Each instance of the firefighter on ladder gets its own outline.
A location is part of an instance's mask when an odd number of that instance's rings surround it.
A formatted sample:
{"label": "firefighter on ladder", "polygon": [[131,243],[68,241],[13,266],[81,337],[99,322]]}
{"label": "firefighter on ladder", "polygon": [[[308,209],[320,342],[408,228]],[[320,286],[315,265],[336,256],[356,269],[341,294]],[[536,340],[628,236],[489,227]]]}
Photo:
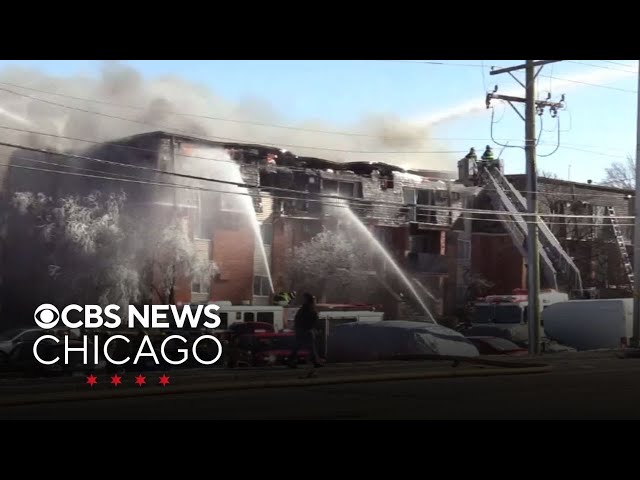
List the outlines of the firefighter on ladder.
{"label": "firefighter on ladder", "polygon": [[467,162],[468,160],[468,164],[467,166],[472,177],[475,178],[477,174],[477,156],[474,148],[471,148],[469,152],[466,156]]}
{"label": "firefighter on ladder", "polygon": [[481,158],[487,167],[490,167],[496,165],[496,161],[495,161],[491,147],[487,144],[486,149]]}

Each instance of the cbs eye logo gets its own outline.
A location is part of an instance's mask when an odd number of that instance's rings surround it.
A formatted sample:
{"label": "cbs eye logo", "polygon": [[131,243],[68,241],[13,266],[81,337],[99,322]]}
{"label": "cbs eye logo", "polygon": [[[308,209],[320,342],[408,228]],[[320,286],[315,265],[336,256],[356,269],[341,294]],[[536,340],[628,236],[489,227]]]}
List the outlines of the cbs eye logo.
{"label": "cbs eye logo", "polygon": [[50,304],[41,304],[36,310],[34,314],[34,319],[36,324],[41,328],[46,329],[50,329],[56,326],[59,320],[60,316],[58,309],[54,306]]}

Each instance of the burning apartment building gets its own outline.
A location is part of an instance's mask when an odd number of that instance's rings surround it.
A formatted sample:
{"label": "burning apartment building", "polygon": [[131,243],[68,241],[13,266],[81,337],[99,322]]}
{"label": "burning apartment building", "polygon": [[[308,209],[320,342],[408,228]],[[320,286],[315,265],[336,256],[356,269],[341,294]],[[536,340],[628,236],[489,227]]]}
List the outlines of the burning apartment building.
{"label": "burning apartment building", "polygon": [[[106,195],[125,191],[127,209],[141,220],[159,220],[178,212],[197,247],[198,254],[216,266],[214,275],[206,281],[181,278],[176,283],[174,300],[178,302],[218,301],[262,305],[271,303],[274,292],[297,289],[291,270],[291,257],[296,247],[309,241],[327,228],[351,228],[354,243],[373,252],[370,268],[363,270],[358,281],[367,287],[359,298],[349,297],[338,289],[323,295],[326,302],[382,303],[391,317],[429,310],[440,316],[449,309],[447,302],[464,289],[455,255],[457,236],[454,231],[468,187],[454,181],[455,175],[449,172],[407,170],[385,163],[361,162],[343,163],[299,156],[272,147],[217,142],[163,132],[151,132],[117,140],[69,155],[19,150],[13,154],[12,164],[17,167],[42,167],[36,170],[13,168],[7,178],[7,191],[12,195],[20,191],[40,192],[52,197],[87,194],[98,189]],[[20,272],[21,284],[38,271],[16,264],[27,254],[24,241],[17,240],[4,251],[5,271]],[[345,209],[353,213],[350,219],[338,213]]]}
{"label": "burning apartment building", "polygon": [[[327,280],[317,294],[323,302],[381,304],[389,318],[456,315],[477,292],[476,284],[484,282],[485,293],[507,293],[526,286],[526,229],[517,213],[523,211],[523,176],[505,176],[499,168],[479,168],[475,158],[462,159],[458,173],[404,169],[387,162],[338,162],[306,157],[268,146],[218,142],[164,132],[151,132],[111,141],[72,155],[16,150],[5,183],[5,199],[24,191],[42,193],[53,198],[101,191],[104,195],[126,193],[126,211],[141,224],[160,224],[168,217],[179,216],[202,261],[216,267],[206,279],[176,274],[172,288],[171,302],[230,301],[235,304],[267,305],[273,302],[274,292],[300,290],[308,273],[292,267],[298,249],[325,231],[344,233],[354,245],[355,255],[368,258],[352,276],[360,288],[358,292]],[[617,237],[607,215],[630,215],[629,191],[541,178],[540,185],[549,199],[546,213],[587,212],[600,227],[550,221],[541,228],[543,285],[564,290],[621,287],[628,283]],[[3,251],[3,307],[22,302],[30,307],[50,300],[47,288],[32,280],[51,269],[45,262],[30,264],[32,232],[23,231],[19,217],[14,215]],[[504,215],[494,216],[464,213],[465,208],[499,210]],[[625,248],[629,247],[629,229],[621,231]],[[155,295],[142,300],[153,302],[170,300]],[[154,235],[144,238],[153,249]],[[595,239],[602,249],[595,252]]]}

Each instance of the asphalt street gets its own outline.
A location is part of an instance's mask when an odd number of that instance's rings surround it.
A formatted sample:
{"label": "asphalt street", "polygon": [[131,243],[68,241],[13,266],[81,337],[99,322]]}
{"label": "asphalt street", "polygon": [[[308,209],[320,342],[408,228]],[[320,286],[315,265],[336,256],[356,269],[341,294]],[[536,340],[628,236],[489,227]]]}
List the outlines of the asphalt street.
{"label": "asphalt street", "polygon": [[296,387],[176,394],[150,396],[3,407],[0,411],[0,419],[211,419],[234,420],[284,419],[518,419],[640,419],[640,359],[620,359],[607,355],[602,357],[554,358],[554,370],[550,373],[464,378],[446,378]]}

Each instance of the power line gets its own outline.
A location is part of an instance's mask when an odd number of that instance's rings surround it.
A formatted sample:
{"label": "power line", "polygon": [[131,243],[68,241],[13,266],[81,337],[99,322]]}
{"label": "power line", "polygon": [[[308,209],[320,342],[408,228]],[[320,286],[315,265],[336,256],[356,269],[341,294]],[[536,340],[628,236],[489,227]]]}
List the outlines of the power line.
{"label": "power line", "polygon": [[[314,202],[333,207],[343,208],[355,208],[343,202],[344,197],[331,197],[335,202],[328,202],[316,199],[302,199],[298,197],[287,197],[269,194],[269,198],[263,195],[247,192],[217,190],[201,187],[177,184],[166,182],[156,182],[131,178],[119,178],[102,175],[85,174],[73,172],[60,171],[20,165],[0,163],[1,166],[58,174],[100,179],[148,185],[209,192],[214,193],[240,195],[261,198],[281,199]],[[443,212],[458,211],[462,214],[473,213],[485,215],[496,215],[511,216],[515,215],[525,217],[532,214],[504,212],[489,210],[455,208],[433,205],[413,205],[397,204],[402,208],[413,208],[425,210],[430,213],[417,215],[422,216],[434,216],[434,212]],[[582,218],[587,219],[600,218],[631,219],[635,217],[627,216],[604,216],[600,217],[587,215],[538,214],[537,217],[549,216],[555,218]],[[544,222],[549,224],[588,226],[589,225],[602,227],[607,225],[597,223],[590,224],[586,223],[554,222]],[[489,219],[475,217],[471,220],[482,221],[495,221],[511,223],[521,223],[515,220]],[[355,206],[356,209],[365,210],[364,206]],[[534,223],[536,222],[522,219],[525,223]],[[626,226],[634,224],[624,224],[619,223],[617,225]],[[69,168],[67,165],[58,164],[59,166]],[[376,205],[367,204],[370,208]],[[443,227],[442,223],[436,225]]]}
{"label": "power line", "polygon": [[[357,132],[352,132],[329,130],[317,129],[270,123],[211,116],[184,112],[164,111],[161,110],[159,113],[178,116],[182,116],[234,123],[244,124],[267,127],[318,133],[362,137],[378,138],[375,135]],[[81,101],[134,110],[147,111],[147,107],[138,106],[134,105],[112,102],[89,98],[76,96],[43,90],[7,82],[0,82],[0,85],[6,85],[49,95],[52,95]]]}
{"label": "power line", "polygon": [[459,63],[438,61],[418,60],[383,60],[381,61],[388,62],[406,63],[413,64],[423,64],[434,65],[449,66],[466,67],[481,68],[485,68],[483,64],[479,64]]}
{"label": "power line", "polygon": [[[368,207],[373,207],[389,205],[398,208],[413,208],[431,211],[439,210],[444,211],[472,213],[487,215],[503,215],[508,214],[500,211],[431,205],[408,204],[396,202],[368,200],[356,197],[348,197],[323,194],[311,194],[307,192],[289,189],[255,185],[197,176],[173,173],[140,166],[135,166],[96,159],[92,159],[103,163],[134,168],[172,175],[185,178],[224,184],[247,189],[254,189],[260,191],[278,191],[305,196],[304,201],[315,201],[307,196],[311,195],[314,197],[330,199],[334,202],[339,201],[348,201],[355,202]],[[22,168],[79,176],[86,176],[90,178],[98,178],[154,185],[161,185],[207,191],[207,188],[200,187],[133,179],[133,177],[127,178],[114,178],[105,176],[85,175],[73,172],[64,172],[10,164],[1,164],[8,167]],[[567,218],[593,218],[594,215],[545,214],[541,212],[535,216],[542,217]],[[521,212],[510,212],[509,215],[515,215],[525,217],[533,215]],[[611,218],[624,219],[635,217],[629,216],[616,216]],[[80,159],[93,160],[89,157],[80,157]],[[297,200],[304,200],[298,197],[293,197]],[[61,156],[70,156],[63,153]],[[39,149],[30,149],[37,151]],[[80,156],[71,156],[72,158]]]}
{"label": "power line", "polygon": [[[243,123],[260,126],[329,134],[373,138],[379,138],[379,136],[365,133],[307,128],[284,125],[207,116],[182,112],[161,112],[166,114],[186,116],[238,123]],[[0,90],[37,101],[48,103],[65,108],[81,111],[85,113],[94,114],[156,127],[171,129],[167,127],[145,123],[134,119],[123,118],[99,112],[81,109],[68,105],[60,104],[43,99],[0,88]],[[89,102],[139,110],[146,110],[145,107],[134,106],[62,94],[4,82],[0,82],[2,84],[53,95]],[[289,145],[294,147],[354,153],[394,154],[465,153],[461,151],[368,151],[329,149],[322,147]],[[0,126],[0,128],[9,129],[31,133],[51,136],[90,143],[109,143],[117,146],[117,143],[105,142],[100,142],[57,135],[4,126]],[[443,137],[429,137],[433,140],[444,141],[487,141],[493,139],[487,138]],[[624,151],[625,149],[615,147],[601,147],[610,150]],[[138,147],[121,145],[125,148],[144,150]],[[589,85],[608,88],[608,86],[579,82]],[[584,147],[593,147],[593,145],[573,144]],[[504,138],[505,141],[513,141],[518,139]],[[198,137],[198,135],[187,132],[185,134]],[[550,80],[554,79],[553,75],[547,75]],[[566,79],[558,79],[560,80],[573,81]],[[245,140],[238,143],[247,143]],[[566,148],[563,144],[560,148]],[[272,148],[276,144],[271,144]]]}
{"label": "power line", "polygon": [[599,65],[591,63],[579,61],[571,60],[566,60],[566,62],[576,64],[593,67],[624,72],[637,74],[638,72],[632,70],[610,67],[603,65]]}
{"label": "power line", "polygon": [[[157,150],[118,143],[115,141],[100,141],[49,133],[33,130],[15,127],[10,127],[6,125],[0,125],[0,129],[45,136],[50,137],[98,145],[107,145],[143,152],[155,153]],[[436,140],[457,141],[496,141],[491,138],[475,138],[453,137],[433,137],[431,138]],[[626,149],[587,144],[564,144],[560,148],[580,147],[603,148],[609,150],[626,151]],[[181,154],[179,155],[186,158],[202,159],[232,163],[236,163],[233,160],[215,159],[193,155]],[[627,156],[604,154],[602,155],[620,158],[625,158]],[[503,110],[502,115],[499,120],[495,121],[495,124],[500,123],[506,110]],[[579,150],[590,153],[603,154],[599,152],[585,150]],[[505,138],[501,140],[513,141],[522,139],[515,139]],[[436,153],[428,151],[411,152],[414,153]],[[549,142],[540,142],[541,145],[550,144]],[[391,153],[408,153],[406,152],[388,152]]]}
{"label": "power line", "polygon": [[[157,153],[157,149],[146,148],[130,145],[120,144],[115,142],[90,140],[80,138],[48,133],[25,129],[0,125],[0,129],[8,130],[25,133],[39,135],[61,139],[87,143],[97,145],[110,146],[142,152],[151,153]],[[178,156],[189,158],[216,161],[237,164],[234,160],[229,159],[229,160],[192,155],[188,155],[180,153]]]}
{"label": "power line", "polygon": [[[218,182],[219,183],[225,183],[244,188],[266,188],[259,185],[250,185],[242,183],[225,181],[199,176],[170,172],[163,170],[144,166],[111,161],[87,156],[74,154],[57,152],[45,149],[42,149],[4,142],[0,142],[0,144],[8,147],[50,155],[62,156],[75,159],[91,161],[114,166],[150,171],[154,173],[176,176],[193,180]],[[573,197],[579,196],[589,198],[598,196],[605,197],[617,197],[622,194],[604,194],[590,193],[578,194],[557,192],[552,195],[565,195]],[[227,160],[215,159],[204,157],[192,157],[206,160],[217,161],[222,161],[228,163],[238,164],[232,160]],[[305,171],[305,168],[285,167],[290,170],[299,171]],[[268,187],[277,190],[295,192],[299,191],[288,189],[279,189],[275,187]],[[539,191],[535,193],[551,195],[549,191]],[[154,150],[148,149],[140,149],[149,152],[155,152]],[[494,190],[496,189],[485,188],[485,190]],[[530,193],[527,191],[522,191],[522,193]]]}
{"label": "power line", "polygon": [[[630,93],[638,93],[634,90],[631,90],[605,85],[586,82],[577,80],[555,77],[555,79],[565,81],[571,83],[581,84],[596,87],[620,91]],[[470,67],[483,68],[483,64],[457,64],[442,62],[409,61],[400,61],[403,62],[429,64],[456,65]],[[538,77],[550,78],[548,75],[539,74]],[[638,73],[629,70],[625,70],[626,72],[631,73]],[[573,63],[578,63],[580,62],[570,61]],[[602,66],[593,65],[592,66],[600,67]],[[624,64],[619,64],[624,66]]]}
{"label": "power line", "polygon": [[[224,140],[237,143],[247,143],[246,140],[228,137],[216,136],[207,137],[179,129],[172,128],[165,125],[156,124],[134,119],[104,113],[63,104],[21,93],[0,87],[0,91],[4,91],[11,94],[52,105],[89,114],[97,115],[118,120],[126,121],[152,127],[175,132],[185,135],[198,137],[212,141],[217,141]],[[415,154],[426,153],[435,154],[466,153],[462,150],[426,151],[384,151],[362,150],[352,150],[291,144],[264,142],[260,142],[266,145],[278,148],[285,147],[347,153],[382,154]]]}
{"label": "power line", "polygon": [[547,75],[540,74],[539,77],[552,78],[556,80],[579,84],[601,88],[629,93],[637,93],[637,91],[635,90],[624,89],[622,88],[599,84],[582,81],[564,78],[557,77],[551,77]]}
{"label": "power line", "polygon": [[602,62],[608,63],[616,65],[626,66],[629,67],[629,65],[625,63],[614,61],[606,60],[602,60]]}

